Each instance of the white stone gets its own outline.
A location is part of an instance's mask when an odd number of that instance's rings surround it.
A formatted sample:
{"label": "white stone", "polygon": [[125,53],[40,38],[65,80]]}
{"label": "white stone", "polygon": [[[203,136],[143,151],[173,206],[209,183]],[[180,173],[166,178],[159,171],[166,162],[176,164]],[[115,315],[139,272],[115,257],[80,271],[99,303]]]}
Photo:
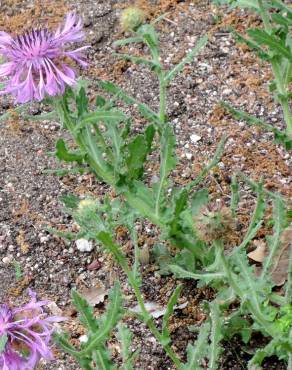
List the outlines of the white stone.
{"label": "white stone", "polygon": [[93,247],[92,242],[89,241],[85,239],[79,239],[77,240],[76,241],[76,245],[78,250],[82,252],[88,252],[92,251]]}
{"label": "white stone", "polygon": [[192,159],[192,153],[188,152],[185,154],[187,159],[189,160]]}
{"label": "white stone", "polygon": [[232,89],[227,88],[222,91],[222,95],[230,95],[232,93]]}
{"label": "white stone", "polygon": [[87,335],[83,335],[79,337],[79,341],[82,343],[86,343],[88,340],[88,336]]}
{"label": "white stone", "polygon": [[191,141],[194,143],[195,143],[201,140],[201,136],[195,135],[197,134],[192,134],[190,137]]}

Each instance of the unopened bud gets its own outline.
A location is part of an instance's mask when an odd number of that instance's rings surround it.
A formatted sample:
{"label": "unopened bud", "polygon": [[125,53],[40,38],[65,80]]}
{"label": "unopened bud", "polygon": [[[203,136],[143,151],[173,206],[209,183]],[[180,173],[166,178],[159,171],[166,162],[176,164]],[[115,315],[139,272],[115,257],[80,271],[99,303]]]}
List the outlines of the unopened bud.
{"label": "unopened bud", "polygon": [[129,7],[125,9],[124,9],[121,15],[120,19],[120,23],[123,30],[124,31],[135,31],[144,21],[146,17],[144,11],[136,7]]}

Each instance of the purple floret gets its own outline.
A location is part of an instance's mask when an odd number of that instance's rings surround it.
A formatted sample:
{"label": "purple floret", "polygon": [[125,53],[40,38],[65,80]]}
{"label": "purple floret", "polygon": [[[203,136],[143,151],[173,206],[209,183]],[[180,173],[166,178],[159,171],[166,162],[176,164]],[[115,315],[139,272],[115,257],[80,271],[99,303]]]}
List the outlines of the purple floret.
{"label": "purple floret", "polygon": [[67,48],[70,43],[83,41],[84,37],[81,19],[77,17],[74,13],[69,13],[66,18],[64,24],[53,33],[47,29],[34,29],[14,38],[5,32],[0,32],[0,57],[4,57],[5,63],[0,64],[0,82],[4,84],[4,89],[0,91],[0,94],[13,94],[17,103],[24,103],[35,100],[39,101],[43,100],[46,95],[50,96],[63,95],[66,86],[73,86],[76,82],[76,74],[74,70],[68,63],[70,60],[78,63],[83,67],[87,66],[83,52],[89,47],[86,46],[73,50]]}
{"label": "purple floret", "polygon": [[0,369],[5,370],[34,370],[40,359],[52,360],[53,356],[50,348],[51,336],[55,329],[53,324],[57,322],[64,321],[65,317],[49,316],[43,311],[43,307],[49,302],[45,301],[37,301],[35,293],[30,291],[32,299],[28,304],[20,308],[12,308],[5,304],[0,304],[0,338],[6,338],[6,343],[0,355]]}

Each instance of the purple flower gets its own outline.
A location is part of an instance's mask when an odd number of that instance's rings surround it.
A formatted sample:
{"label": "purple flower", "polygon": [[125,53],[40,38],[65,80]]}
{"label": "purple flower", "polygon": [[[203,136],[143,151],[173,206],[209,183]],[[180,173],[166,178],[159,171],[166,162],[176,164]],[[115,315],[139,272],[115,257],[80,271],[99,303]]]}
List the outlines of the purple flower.
{"label": "purple flower", "polygon": [[52,353],[49,347],[51,336],[54,330],[53,323],[65,320],[66,318],[54,316],[49,317],[44,312],[42,307],[48,303],[47,301],[36,301],[36,294],[30,291],[30,294],[32,298],[30,302],[21,308],[11,308],[5,304],[0,304],[0,339],[4,340],[4,347],[0,355],[0,369],[5,370],[31,370],[35,368],[41,358],[48,360],[54,359]]}
{"label": "purple flower", "polygon": [[16,99],[17,104],[35,100],[40,101],[47,95],[52,96],[60,95],[64,93],[66,85],[71,86],[75,84],[76,76],[74,71],[67,62],[74,61],[85,67],[87,66],[83,52],[88,46],[81,47],[74,50],[68,50],[66,46],[70,43],[82,41],[84,36],[81,19],[77,17],[74,13],[69,13],[66,18],[63,26],[61,26],[53,33],[46,29],[34,29],[14,38],[5,32],[0,32],[0,56],[4,57],[6,63],[0,64],[0,82],[5,84],[4,90],[0,91],[0,94],[12,94]]}

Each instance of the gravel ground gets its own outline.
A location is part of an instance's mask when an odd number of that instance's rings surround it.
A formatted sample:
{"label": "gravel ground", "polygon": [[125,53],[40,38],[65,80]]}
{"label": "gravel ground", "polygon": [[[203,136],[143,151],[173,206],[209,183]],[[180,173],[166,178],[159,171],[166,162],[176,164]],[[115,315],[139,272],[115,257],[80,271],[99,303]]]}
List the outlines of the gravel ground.
{"label": "gravel ground", "polygon": [[[178,142],[177,153],[181,161],[172,176],[177,183],[187,182],[196,177],[203,165],[210,159],[223,133],[229,135],[223,157],[216,170],[212,171],[205,182],[215,203],[217,198],[227,205],[230,199],[230,176],[239,169],[254,179],[263,179],[266,189],[279,192],[290,200],[292,195],[292,157],[279,146],[273,144],[271,135],[260,130],[235,121],[218,106],[219,100],[226,100],[280,128],[284,127],[281,110],[273,102],[268,93],[268,81],[271,71],[247,50],[237,45],[224,27],[231,24],[242,32],[247,27],[258,24],[260,20],[245,11],[229,12],[224,8],[218,9],[206,0],[180,1],[172,0],[137,2],[148,11],[149,19],[168,11],[167,18],[160,23],[163,63],[170,68],[181,59],[203,34],[210,33],[210,42],[200,54],[172,83],[168,93],[168,116],[176,131]],[[75,245],[50,234],[46,228],[52,227],[62,230],[74,227],[71,218],[64,213],[59,198],[63,194],[102,195],[109,190],[89,175],[57,177],[44,174],[44,169],[55,169],[61,166],[49,153],[53,151],[56,140],[64,135],[57,122],[24,122],[16,116],[0,124],[0,300],[18,304],[26,300],[26,287],[35,290],[42,299],[48,298],[56,304],[51,307],[53,313],[60,312],[71,317],[65,325],[77,341],[83,333],[70,302],[70,290],[75,287],[81,289],[98,286],[108,289],[116,278],[120,277],[129,307],[136,304],[121,271],[97,248],[89,252],[79,252]],[[158,104],[158,83],[144,67],[122,62],[113,57],[113,41],[123,37],[117,18],[127,2],[111,0],[78,0],[74,2],[5,0],[0,3],[0,29],[19,32],[25,23],[29,28],[35,18],[38,23],[47,23],[52,26],[60,20],[69,8],[73,9],[83,16],[88,43],[92,46],[89,52],[90,67],[83,75],[92,79],[90,94],[99,93],[95,83],[99,78],[116,82],[132,95],[156,108]],[[188,309],[178,311],[173,318],[173,346],[183,358],[187,343],[196,337],[186,328],[203,320],[200,301],[212,297],[212,292],[199,290],[194,283],[186,282],[181,301],[188,302]],[[130,318],[127,323],[134,334],[133,348],[141,349],[136,366],[141,369],[173,369],[160,347],[144,325]],[[172,277],[160,277],[149,264],[144,269],[143,292],[147,301],[153,301],[164,305],[177,283]],[[226,344],[219,369],[246,369],[249,357],[243,349],[240,339]],[[80,369],[75,362],[56,349],[56,361],[50,364],[41,364],[39,369]],[[250,216],[254,201],[253,194],[244,188],[242,212]],[[155,230],[141,229],[141,246],[148,243],[150,247],[155,240]],[[265,365],[266,369],[285,369],[284,365],[272,357]],[[0,97],[0,114],[13,106],[8,97]],[[21,266],[22,280],[16,280],[15,262]],[[144,123],[138,116],[135,121],[137,131]],[[43,107],[33,106],[31,111],[37,115]],[[261,338],[255,338],[254,347],[261,345]],[[101,313],[104,307],[101,302],[96,311]],[[118,350],[113,340],[112,347],[116,355]],[[136,49],[140,54],[145,51],[142,47]],[[127,108],[127,113],[136,113]],[[96,265],[92,271],[92,261]]]}

